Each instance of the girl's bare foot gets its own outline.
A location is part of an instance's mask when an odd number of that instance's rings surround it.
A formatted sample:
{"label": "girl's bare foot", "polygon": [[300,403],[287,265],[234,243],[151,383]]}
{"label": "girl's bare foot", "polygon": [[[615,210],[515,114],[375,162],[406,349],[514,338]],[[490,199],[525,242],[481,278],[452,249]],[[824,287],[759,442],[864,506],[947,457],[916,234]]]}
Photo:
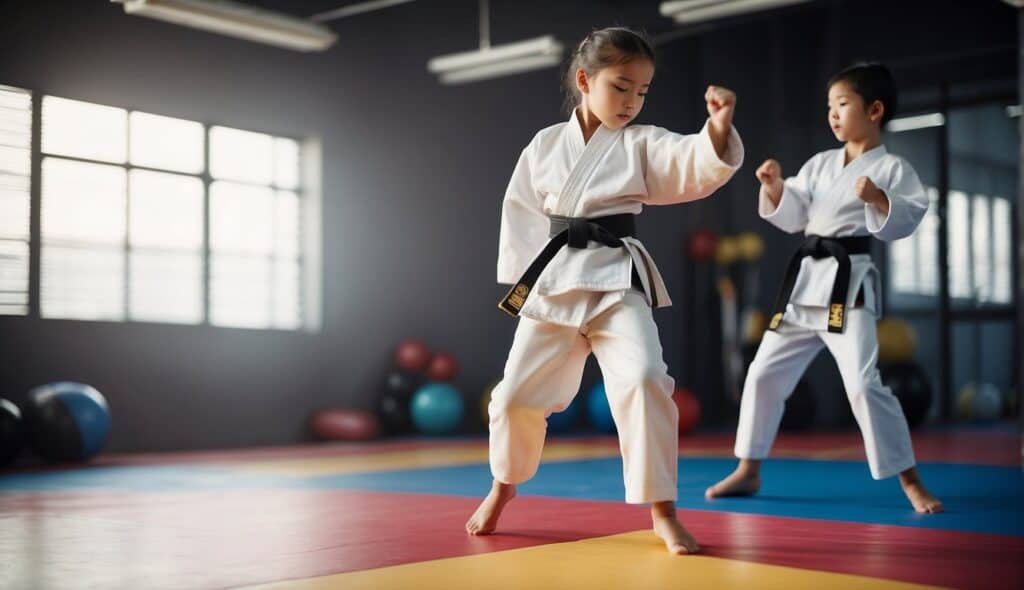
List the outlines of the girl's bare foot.
{"label": "girl's bare foot", "polygon": [[677,519],[673,502],[658,502],[651,505],[651,513],[654,533],[665,542],[666,547],[671,554],[680,555],[699,553],[700,548],[696,541]]}
{"label": "girl's bare foot", "polygon": [[911,468],[899,474],[900,484],[915,510],[920,513],[938,513],[944,510],[943,504],[925,488],[915,468]]}
{"label": "girl's bare foot", "polygon": [[503,508],[516,495],[515,486],[494,481],[490,492],[477,509],[466,524],[466,531],[473,535],[486,535],[492,533],[495,529]]}
{"label": "girl's bare foot", "polygon": [[744,496],[754,495],[759,491],[761,483],[760,476],[760,461],[742,460],[734,472],[719,482],[708,488],[705,493],[706,499],[710,500],[717,497]]}

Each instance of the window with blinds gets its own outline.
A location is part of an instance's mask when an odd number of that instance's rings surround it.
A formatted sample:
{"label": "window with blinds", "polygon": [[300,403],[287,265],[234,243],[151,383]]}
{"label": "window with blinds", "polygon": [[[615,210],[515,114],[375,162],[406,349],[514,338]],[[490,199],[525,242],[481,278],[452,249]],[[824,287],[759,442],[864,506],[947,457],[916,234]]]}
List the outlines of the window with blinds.
{"label": "window with blinds", "polygon": [[27,315],[29,303],[29,268],[31,157],[32,98],[28,91],[0,85],[0,315]]}
{"label": "window with blinds", "polygon": [[[949,292],[951,298],[982,304],[1012,304],[1012,208],[1009,200],[1000,196],[977,194],[970,195],[961,190],[951,190],[948,195],[947,209],[949,266]],[[911,236],[889,243],[889,266],[900,271],[891,273],[891,288],[897,293],[937,296],[939,288],[938,265],[938,237],[939,227],[936,203],[938,198],[938,189],[927,187],[931,205],[920,225]]]}
{"label": "window with blinds", "polygon": [[[252,328],[299,329],[303,324],[303,289],[301,145],[292,139],[52,96],[41,97],[40,159],[40,248],[39,313],[42,318],[199,324]],[[19,89],[0,87],[0,313],[25,315],[29,312],[29,268],[32,95]]]}

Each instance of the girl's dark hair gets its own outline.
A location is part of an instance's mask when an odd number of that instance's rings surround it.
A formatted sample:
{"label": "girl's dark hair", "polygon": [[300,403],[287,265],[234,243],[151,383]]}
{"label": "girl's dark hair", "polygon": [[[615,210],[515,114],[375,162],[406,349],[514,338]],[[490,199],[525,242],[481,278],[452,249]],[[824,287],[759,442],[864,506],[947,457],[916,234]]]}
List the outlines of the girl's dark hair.
{"label": "girl's dark hair", "polygon": [[884,108],[882,126],[895,116],[897,105],[897,89],[892,75],[889,69],[880,63],[868,62],[858,62],[840,71],[828,81],[827,90],[835,84],[842,81],[850,85],[855,92],[863,98],[866,107],[870,107],[876,100],[882,102]]}
{"label": "girl's dark hair", "polygon": [[564,77],[565,95],[564,107],[568,115],[581,101],[581,94],[576,85],[576,70],[583,69],[589,77],[605,67],[626,63],[635,59],[648,59],[652,64],[656,61],[652,44],[644,34],[624,27],[610,27],[594,30],[579,44],[571,56]]}

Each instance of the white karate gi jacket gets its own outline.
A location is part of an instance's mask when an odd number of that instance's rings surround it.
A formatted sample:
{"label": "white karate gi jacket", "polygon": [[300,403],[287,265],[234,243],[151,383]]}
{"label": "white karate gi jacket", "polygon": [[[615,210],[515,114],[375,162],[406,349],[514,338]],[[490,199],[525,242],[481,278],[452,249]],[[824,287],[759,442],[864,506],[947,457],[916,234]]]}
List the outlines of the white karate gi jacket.
{"label": "white karate gi jacket", "polygon": [[[567,121],[541,130],[521,153],[503,200],[497,269],[498,283],[514,284],[548,241],[549,215],[590,218],[624,213],[639,214],[645,205],[667,205],[705,198],[728,181],[742,163],[744,152],[738,133],[732,129],[723,159],[717,156],[706,126],[697,134],[682,135],[652,125],[632,125],[616,131],[601,125],[586,144],[575,112]],[[626,248],[613,248],[591,241],[586,249],[562,248],[542,272],[519,315],[573,326],[586,315],[582,298],[558,297],[574,291],[613,292],[621,296],[631,288],[631,275],[634,264],[647,293],[656,293],[658,308],[672,304],[658,268],[638,238],[624,238]]]}
{"label": "white karate gi jacket", "polygon": [[[884,241],[896,240],[910,235],[924,217],[929,203],[927,195],[915,170],[905,159],[888,153],[883,144],[864,153],[844,167],[844,147],[818,153],[805,163],[796,176],[785,179],[783,194],[776,208],[768,198],[764,187],[760,190],[758,208],[760,216],[782,230],[791,233],[802,232],[826,237],[873,236]],[[816,259],[804,256],[789,302],[797,310],[787,308],[786,319],[791,320],[803,316],[823,330],[830,297],[839,262],[833,258]],[[851,273],[846,301],[847,308],[852,307],[859,289],[863,284],[865,295],[864,307],[872,310],[877,318],[882,316],[881,285],[877,269],[869,254],[850,255]],[[854,192],[854,183],[860,176],[867,176],[889,199],[889,212],[885,215],[876,207],[861,200]],[[800,307],[823,308],[811,318]]]}

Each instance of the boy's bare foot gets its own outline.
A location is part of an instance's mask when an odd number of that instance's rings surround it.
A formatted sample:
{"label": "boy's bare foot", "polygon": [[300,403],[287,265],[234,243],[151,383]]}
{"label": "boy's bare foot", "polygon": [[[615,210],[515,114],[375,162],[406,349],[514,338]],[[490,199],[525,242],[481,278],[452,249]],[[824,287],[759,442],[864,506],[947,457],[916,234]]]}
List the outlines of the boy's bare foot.
{"label": "boy's bare foot", "polygon": [[899,474],[900,484],[916,512],[923,513],[938,513],[944,510],[943,504],[925,488],[915,468],[911,468]]}
{"label": "boy's bare foot", "polygon": [[466,531],[472,535],[486,535],[492,533],[495,529],[503,508],[516,495],[515,486],[510,484],[506,484],[495,481],[490,492],[477,509],[466,524]]}
{"label": "boy's bare foot", "polygon": [[733,473],[707,489],[704,497],[709,500],[719,497],[742,496],[754,495],[759,491],[761,483],[758,463],[743,460]]}
{"label": "boy's bare foot", "polygon": [[665,542],[666,547],[669,552],[676,555],[696,554],[700,551],[699,545],[692,536],[677,519],[673,502],[660,502],[652,505],[651,512],[654,533]]}

